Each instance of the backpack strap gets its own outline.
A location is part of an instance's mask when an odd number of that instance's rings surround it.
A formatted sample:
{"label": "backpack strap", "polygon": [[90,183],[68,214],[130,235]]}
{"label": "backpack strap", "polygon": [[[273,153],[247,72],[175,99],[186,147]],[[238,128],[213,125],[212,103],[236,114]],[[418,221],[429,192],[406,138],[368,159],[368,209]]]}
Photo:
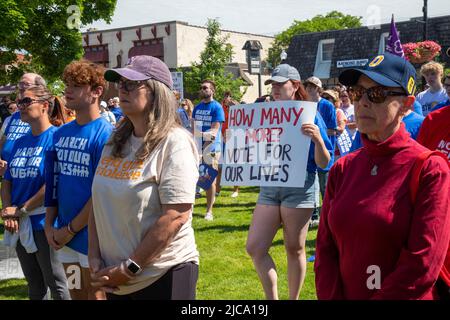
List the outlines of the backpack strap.
{"label": "backpack strap", "polygon": [[410,181],[410,194],[413,204],[415,203],[417,196],[418,189],[420,184],[420,175],[423,168],[425,162],[429,157],[433,155],[442,157],[448,164],[448,159],[441,152],[437,151],[425,151],[420,154],[417,158],[413,167],[411,180]]}

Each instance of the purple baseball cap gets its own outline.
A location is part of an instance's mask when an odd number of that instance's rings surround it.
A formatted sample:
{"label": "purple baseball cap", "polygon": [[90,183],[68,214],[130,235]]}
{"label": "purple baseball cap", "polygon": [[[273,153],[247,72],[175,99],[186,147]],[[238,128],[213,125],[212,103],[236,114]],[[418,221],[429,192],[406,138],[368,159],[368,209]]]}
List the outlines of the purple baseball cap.
{"label": "purple baseball cap", "polygon": [[166,64],[158,58],[141,54],[140,56],[134,56],[130,58],[127,64],[124,68],[110,69],[105,72],[104,77],[108,82],[117,82],[122,77],[123,77],[129,80],[138,81],[153,79],[163,83],[172,90],[173,84],[171,73]]}

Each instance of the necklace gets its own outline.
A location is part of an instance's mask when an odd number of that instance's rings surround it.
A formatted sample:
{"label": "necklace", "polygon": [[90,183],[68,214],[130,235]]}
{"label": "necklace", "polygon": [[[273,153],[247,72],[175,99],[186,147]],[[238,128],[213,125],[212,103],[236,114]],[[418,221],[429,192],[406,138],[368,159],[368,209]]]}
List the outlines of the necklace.
{"label": "necklace", "polygon": [[376,164],[372,167],[371,174],[373,176],[377,175],[377,173],[378,167]]}
{"label": "necklace", "polygon": [[392,158],[388,157],[387,158],[380,161],[379,160],[377,164],[367,152],[366,154],[367,156],[370,164],[371,166],[371,170],[370,172],[371,176],[376,176],[378,175],[378,171],[380,167],[380,165],[386,161],[391,159]]}

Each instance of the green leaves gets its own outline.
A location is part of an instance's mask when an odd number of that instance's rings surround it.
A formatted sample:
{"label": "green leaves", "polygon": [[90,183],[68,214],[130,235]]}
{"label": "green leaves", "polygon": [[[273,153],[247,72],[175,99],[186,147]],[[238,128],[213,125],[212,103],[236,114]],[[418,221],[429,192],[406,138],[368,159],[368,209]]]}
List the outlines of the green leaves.
{"label": "green leaves", "polygon": [[280,63],[280,55],[283,49],[287,49],[293,37],[300,34],[333,30],[337,30],[351,28],[356,28],[361,26],[361,21],[362,17],[358,17],[349,15],[344,15],[343,13],[336,11],[332,11],[325,15],[318,15],[309,20],[301,21],[295,20],[293,24],[286,30],[277,35],[276,36],[272,46],[269,50],[268,62],[274,67]]}
{"label": "green leaves", "polygon": [[[68,26],[75,19],[79,19],[81,24],[85,25],[97,20],[102,19],[108,22],[111,20],[117,0],[98,0],[94,1],[80,0],[49,0],[45,1],[29,0],[1,0],[0,5],[0,47],[3,51],[0,57],[0,65],[13,65],[8,69],[0,68],[0,83],[16,83],[24,71],[31,71],[38,72],[51,83],[60,77],[65,66],[73,60],[81,58],[83,53],[81,32]],[[28,59],[23,62],[16,62],[16,53],[24,53]],[[75,5],[82,16],[77,16],[67,8]]]}
{"label": "green leaves", "polygon": [[228,43],[228,37],[221,37],[220,25],[219,22],[213,19],[209,19],[207,25],[208,36],[205,45],[205,49],[200,53],[200,63],[192,63],[190,71],[186,72],[184,76],[184,82],[185,88],[188,94],[196,97],[202,80],[213,80],[216,84],[216,89],[215,96],[219,101],[223,96],[225,91],[231,91],[232,97],[236,100],[240,100],[243,94],[239,88],[244,85],[244,81],[240,79],[233,79],[233,74],[225,72],[225,66],[232,61],[233,51],[232,45]]}

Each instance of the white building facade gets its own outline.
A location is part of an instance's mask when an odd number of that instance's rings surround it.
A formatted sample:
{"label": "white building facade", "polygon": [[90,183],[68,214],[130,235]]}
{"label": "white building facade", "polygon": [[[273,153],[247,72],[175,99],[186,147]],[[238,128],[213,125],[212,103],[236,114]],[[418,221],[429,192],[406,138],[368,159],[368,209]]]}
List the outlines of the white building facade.
{"label": "white building facade", "polygon": [[[123,67],[131,56],[146,54],[157,57],[164,61],[172,71],[178,68],[191,66],[192,62],[199,62],[200,54],[204,49],[208,33],[205,27],[194,26],[178,21],[167,22],[106,30],[91,30],[83,33],[83,45],[85,52],[84,58],[102,64],[106,67],[111,68]],[[233,47],[233,57],[230,63],[239,64],[248,84],[246,93],[242,99],[247,102],[252,102],[258,97],[258,76],[249,74],[247,68],[246,52],[242,48],[247,40],[257,40],[262,44],[261,57],[262,62],[267,59],[268,50],[274,39],[274,37],[222,30],[221,36],[228,36],[228,41]],[[269,89],[263,82],[270,76],[262,75],[262,94],[267,94]]]}

